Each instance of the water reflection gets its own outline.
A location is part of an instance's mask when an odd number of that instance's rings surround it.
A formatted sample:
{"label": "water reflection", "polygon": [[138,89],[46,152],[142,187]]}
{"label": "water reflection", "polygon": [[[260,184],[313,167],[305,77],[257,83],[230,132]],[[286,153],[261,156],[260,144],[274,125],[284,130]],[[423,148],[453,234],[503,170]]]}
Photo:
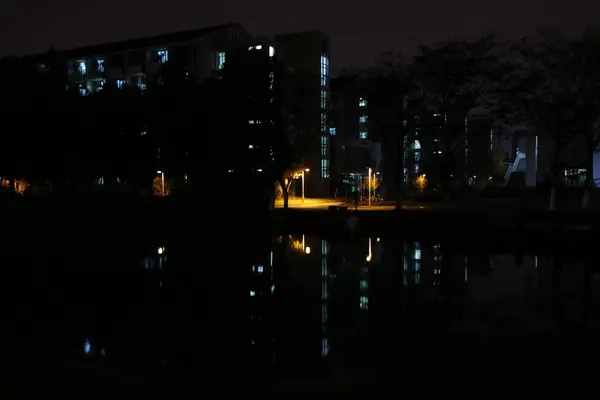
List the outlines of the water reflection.
{"label": "water reflection", "polygon": [[[318,382],[328,388],[350,385],[422,378],[422,371],[434,366],[448,374],[468,370],[481,372],[519,359],[517,367],[558,368],[564,362],[578,365],[598,355],[596,342],[600,281],[592,259],[564,253],[528,254],[490,254],[480,249],[460,250],[444,243],[407,241],[375,237],[349,242],[304,235],[290,235],[273,238],[254,238],[247,241],[215,239],[202,248],[196,243],[161,243],[125,246],[73,247],[72,252],[3,253],[5,282],[15,283],[4,291],[3,339],[11,345],[3,361],[17,372],[29,370],[31,363],[64,373],[91,365],[116,371],[114,376],[135,375],[162,379],[214,383],[234,380],[250,388],[292,390],[298,386],[289,382]],[[33,350],[29,344],[41,336],[52,345]]]}
{"label": "water reflection", "polygon": [[[317,237],[295,236],[275,242],[274,247],[280,255],[274,266],[283,281],[280,297],[275,299],[275,309],[284,314],[276,317],[278,346],[275,350],[276,369],[287,368],[288,375],[304,376],[315,370],[330,378],[345,371],[362,370],[375,371],[383,378],[405,368],[407,364],[435,363],[455,370],[489,368],[512,357],[522,365],[534,365],[538,368],[560,367],[556,357],[575,344],[586,347],[586,355],[597,354],[594,335],[597,331],[598,289],[590,258],[570,256],[567,261],[562,254],[488,254],[477,248],[464,252],[442,243],[389,240],[374,238],[351,242],[330,242]],[[320,310],[320,323],[313,317]],[[312,249],[310,253],[302,252],[302,247]],[[295,364],[303,368],[290,368]]]}

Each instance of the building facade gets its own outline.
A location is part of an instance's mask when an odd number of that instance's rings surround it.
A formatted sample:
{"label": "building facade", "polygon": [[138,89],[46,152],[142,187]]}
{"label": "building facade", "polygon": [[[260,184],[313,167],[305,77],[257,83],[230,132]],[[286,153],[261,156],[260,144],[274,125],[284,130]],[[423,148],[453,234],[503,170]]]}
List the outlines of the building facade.
{"label": "building facade", "polygon": [[[245,48],[249,51],[267,51],[270,57],[278,56],[294,73],[295,79],[300,80],[294,85],[295,91],[292,95],[300,101],[296,116],[296,120],[308,143],[303,152],[303,162],[310,171],[306,178],[306,195],[313,197],[330,195],[330,144],[328,107],[330,98],[329,69],[329,39],[323,32],[311,31],[279,35],[267,38],[253,38],[240,24],[229,24],[112,43],[55,52],[60,63],[65,63],[64,78],[68,90],[73,90],[84,96],[98,92],[109,86],[120,88],[130,85],[143,91],[160,78],[158,74],[163,64],[174,62],[184,69],[187,76],[197,82],[201,82],[213,76],[226,65],[227,54]],[[50,53],[27,57],[28,61],[36,63],[40,71],[49,68],[51,61]],[[249,151],[255,150],[256,143],[249,139],[247,146]],[[248,124],[258,122],[250,119]]]}

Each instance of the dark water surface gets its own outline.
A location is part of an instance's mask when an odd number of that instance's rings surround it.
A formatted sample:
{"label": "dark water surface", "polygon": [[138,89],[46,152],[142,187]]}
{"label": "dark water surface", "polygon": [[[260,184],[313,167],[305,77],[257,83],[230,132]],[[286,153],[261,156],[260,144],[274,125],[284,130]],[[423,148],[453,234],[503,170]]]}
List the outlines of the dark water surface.
{"label": "dark water surface", "polygon": [[331,242],[315,236],[298,235],[278,238],[240,237],[233,233],[227,236],[206,236],[184,242],[165,243],[57,242],[25,244],[3,248],[0,257],[2,268],[1,290],[3,387],[19,387],[25,394],[67,389],[77,393],[98,393],[126,385],[137,396],[181,399],[198,392],[224,398],[241,397],[240,393],[263,392],[393,390],[408,396],[439,394],[495,397],[501,393],[563,394],[572,397],[593,397],[598,361],[600,281],[595,258],[552,248],[543,254],[487,254],[476,248],[458,252],[440,242],[423,243],[376,237],[351,242]]}

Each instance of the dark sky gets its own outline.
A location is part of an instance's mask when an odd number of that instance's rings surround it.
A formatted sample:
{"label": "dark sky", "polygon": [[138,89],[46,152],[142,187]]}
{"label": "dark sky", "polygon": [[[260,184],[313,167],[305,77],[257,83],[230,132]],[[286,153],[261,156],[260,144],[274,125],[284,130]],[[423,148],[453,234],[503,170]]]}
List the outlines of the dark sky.
{"label": "dark sky", "polygon": [[430,43],[456,36],[476,37],[490,30],[497,30],[510,37],[533,33],[537,26],[556,27],[568,32],[577,32],[590,22],[597,23],[600,19],[600,0],[494,0],[301,0],[296,3],[272,0],[222,0],[202,1],[180,0],[0,0],[0,55],[29,53],[46,51],[52,42],[58,49],[232,22],[241,22],[252,35],[264,35],[310,29],[319,29],[329,34],[332,42],[332,66],[369,65],[381,51],[399,51],[410,54],[419,43]]}

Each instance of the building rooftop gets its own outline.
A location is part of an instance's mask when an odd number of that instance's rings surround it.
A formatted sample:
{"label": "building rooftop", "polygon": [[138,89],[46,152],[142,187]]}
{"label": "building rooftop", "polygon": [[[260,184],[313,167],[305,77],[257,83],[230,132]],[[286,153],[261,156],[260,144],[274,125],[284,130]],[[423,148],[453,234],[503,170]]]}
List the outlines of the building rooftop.
{"label": "building rooftop", "polygon": [[[151,46],[158,46],[176,43],[183,43],[220,30],[240,25],[235,23],[200,28],[172,33],[168,33],[152,36],[121,41],[81,47],[57,51],[67,57],[91,56],[115,52],[119,52]],[[34,58],[44,56],[43,54],[28,56],[27,58]]]}

